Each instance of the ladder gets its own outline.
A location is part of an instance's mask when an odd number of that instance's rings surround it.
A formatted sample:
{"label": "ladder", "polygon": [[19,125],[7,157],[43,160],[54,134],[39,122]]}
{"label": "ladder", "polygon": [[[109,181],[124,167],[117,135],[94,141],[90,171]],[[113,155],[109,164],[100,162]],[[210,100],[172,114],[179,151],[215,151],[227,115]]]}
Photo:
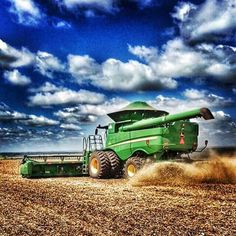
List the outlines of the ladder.
{"label": "ladder", "polygon": [[88,139],[87,140],[88,147],[87,147],[90,152],[96,151],[98,150],[102,150],[103,148],[103,143],[102,136],[100,135],[89,135]]}
{"label": "ladder", "polygon": [[103,148],[103,140],[101,135],[89,135],[88,137],[83,139],[83,148],[84,152],[83,167],[83,174],[88,174],[88,171],[89,157],[91,153],[98,150],[102,150]]}

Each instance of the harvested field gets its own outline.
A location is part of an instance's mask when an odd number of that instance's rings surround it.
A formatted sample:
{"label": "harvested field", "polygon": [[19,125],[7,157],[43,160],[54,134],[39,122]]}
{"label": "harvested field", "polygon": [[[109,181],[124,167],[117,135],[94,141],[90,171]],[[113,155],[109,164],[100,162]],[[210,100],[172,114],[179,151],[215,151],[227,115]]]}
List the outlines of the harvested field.
{"label": "harvested field", "polygon": [[[0,235],[94,235],[213,235],[236,235],[236,185],[234,181],[234,162],[229,161],[217,162],[215,170],[211,165],[190,167],[183,164],[179,166],[167,164],[163,167],[152,166],[132,181],[122,179],[110,180],[96,180],[86,177],[36,179],[32,180],[24,179],[17,175],[19,161],[10,161],[2,160],[0,164]],[[176,170],[173,175],[166,174],[166,170]],[[214,178],[208,178],[212,173],[222,173],[222,176],[215,174]],[[201,167],[204,174],[196,179],[196,174],[201,172]],[[180,175],[179,181],[172,181]],[[160,180],[165,177],[164,181]]]}

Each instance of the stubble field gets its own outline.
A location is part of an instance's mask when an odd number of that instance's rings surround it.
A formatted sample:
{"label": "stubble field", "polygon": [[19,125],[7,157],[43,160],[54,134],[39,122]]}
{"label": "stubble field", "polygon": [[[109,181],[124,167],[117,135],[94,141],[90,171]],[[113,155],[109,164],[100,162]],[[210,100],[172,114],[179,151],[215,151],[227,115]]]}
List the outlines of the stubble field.
{"label": "stubble field", "polygon": [[66,178],[28,179],[22,179],[18,174],[19,160],[0,160],[0,235],[74,235],[193,235],[236,235],[236,161],[233,157],[229,158],[212,160],[201,164],[180,164],[166,163],[156,164],[146,168],[130,181],[124,179],[104,180],[98,180],[85,177]]}

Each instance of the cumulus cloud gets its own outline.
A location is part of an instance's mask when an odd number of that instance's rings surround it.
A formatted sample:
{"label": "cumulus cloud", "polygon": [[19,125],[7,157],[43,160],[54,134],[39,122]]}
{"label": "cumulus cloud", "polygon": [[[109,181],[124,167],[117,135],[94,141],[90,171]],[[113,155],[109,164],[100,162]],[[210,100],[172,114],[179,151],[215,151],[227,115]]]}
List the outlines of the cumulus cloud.
{"label": "cumulus cloud", "polygon": [[19,50],[12,47],[0,39],[0,67],[4,67],[2,68],[9,67],[20,67],[29,65],[33,63],[34,59],[34,55],[27,49],[23,47]]}
{"label": "cumulus cloud", "polygon": [[25,66],[30,66],[34,67],[36,71],[47,77],[52,78],[54,72],[66,72],[66,67],[58,58],[51,54],[47,52],[39,51],[36,54],[31,52],[26,48],[22,47],[20,50],[13,47],[9,45],[0,39],[0,67],[7,68],[17,68]]}
{"label": "cumulus cloud", "polygon": [[101,70],[100,66],[94,59],[87,55],[82,56],[78,55],[73,55],[69,54],[68,57],[69,72],[76,78],[78,83],[82,83],[85,80],[95,80],[98,74],[99,75],[100,74],[100,70]]}
{"label": "cumulus cloud", "polygon": [[186,89],[183,93],[184,96],[189,99],[193,100],[204,99],[207,95],[207,91],[205,90],[189,89]]}
{"label": "cumulus cloud", "polygon": [[115,59],[109,59],[102,64],[102,76],[100,80],[95,80],[93,84],[100,86],[104,88],[113,90],[117,89],[125,91],[139,90],[158,89],[166,88],[170,89],[174,89],[177,85],[176,81],[168,77],[159,77],[155,72],[149,65],[143,64],[139,62],[134,60],[130,60],[125,63],[119,60]]}
{"label": "cumulus cloud", "polygon": [[79,111],[81,110],[74,109],[70,109],[66,108],[65,109],[54,112],[55,117],[56,116],[62,121],[66,123],[72,123],[76,124],[81,123],[92,123],[96,121],[97,121],[97,116],[89,114],[83,114]]}
{"label": "cumulus cloud", "polygon": [[52,126],[60,124],[58,123],[60,122],[52,119],[50,119],[41,115],[39,116],[33,115],[29,115],[28,118],[29,119],[21,122],[27,125],[36,126]]}
{"label": "cumulus cloud", "polygon": [[36,70],[40,72],[43,76],[48,76],[46,77],[52,78],[53,76],[53,72],[63,72],[65,69],[65,65],[61,63],[61,61],[56,57],[51,54],[46,52],[38,51],[36,57],[35,61],[36,60],[35,64]]}
{"label": "cumulus cloud", "polygon": [[215,118],[215,119],[220,120],[230,120],[231,118],[230,114],[228,114],[223,111],[215,111],[217,112],[213,112],[213,114]]}
{"label": "cumulus cloud", "polygon": [[15,111],[11,109],[9,109],[11,108],[4,103],[2,101],[0,104],[0,122],[17,121],[24,120],[28,119],[28,116],[26,114]]}
{"label": "cumulus cloud", "polygon": [[[157,76],[162,77],[178,78],[182,77],[189,78],[210,77],[219,81],[234,83],[234,79],[233,79],[236,74],[236,51],[234,47],[226,45],[218,45],[202,43],[196,46],[192,47],[188,45],[180,38],[176,38],[168,41],[162,48],[162,49],[157,56],[156,53],[158,51],[152,48],[147,48],[146,51],[153,51],[153,53],[149,52],[147,57],[142,51],[134,50],[129,50],[137,56],[144,58],[148,64],[156,74]],[[149,55],[154,55],[156,56],[149,57]],[[146,48],[143,45],[142,48]]]}
{"label": "cumulus cloud", "polygon": [[35,126],[45,126],[58,125],[59,123],[58,121],[51,119],[48,118],[42,115],[38,116],[31,114],[30,115],[13,110],[4,103],[0,103],[0,122],[6,122],[21,123],[26,125]]}
{"label": "cumulus cloud", "polygon": [[37,88],[31,88],[28,90],[32,93],[43,92],[41,93],[52,92],[60,91],[61,88],[56,86],[56,85],[51,83],[47,81],[47,82],[44,83],[44,84]]}
{"label": "cumulus cloud", "polygon": [[165,110],[171,113],[175,113],[183,111],[201,107],[215,108],[231,107],[234,103],[234,102],[231,98],[227,98],[208,92],[210,91],[204,90],[191,89],[187,89],[182,93],[183,97],[181,98],[171,97],[167,97],[162,95],[158,95],[155,100],[150,101],[151,104],[158,109],[163,110]]}
{"label": "cumulus cloud", "polygon": [[171,15],[175,18],[179,20],[179,25],[181,34],[186,40],[191,41],[214,40],[220,37],[221,38],[228,35],[235,30],[236,26],[236,19],[235,17],[236,13],[235,0],[206,0],[204,3],[197,6],[190,3],[181,2],[176,6],[175,11],[176,12]]}
{"label": "cumulus cloud", "polygon": [[172,89],[177,87],[177,82],[171,78],[165,77],[159,77],[152,68],[148,65],[139,62],[135,60],[130,60],[127,62],[123,62],[119,60],[112,58],[108,59],[101,64],[99,64],[92,58],[87,55],[83,56],[69,55],[68,57],[69,71],[78,83],[89,82],[97,87],[101,87],[108,90],[119,90],[128,91],[145,90],[159,88],[157,89],[166,88]]}
{"label": "cumulus cloud", "polygon": [[124,99],[118,98],[112,98],[102,103],[97,105],[89,104],[82,104],[78,106],[76,106],[65,108],[54,113],[54,115],[64,122],[69,123],[81,123],[79,122],[86,123],[92,123],[96,121],[98,117],[106,115],[108,113],[116,111],[122,108],[128,104],[128,101]]}
{"label": "cumulus cloud", "polygon": [[9,11],[15,15],[18,23],[25,25],[30,25],[30,26],[39,24],[39,22],[43,19],[44,15],[41,11],[39,7],[35,3],[33,0],[8,0],[11,4]]}
{"label": "cumulus cloud", "polygon": [[77,55],[69,55],[68,58],[69,71],[79,84],[84,83],[89,83],[97,87],[109,90],[138,91],[159,89],[175,89],[178,85],[178,79],[183,77],[192,79],[207,78],[214,80],[218,83],[235,83],[234,77],[236,76],[236,49],[228,45],[218,45],[203,43],[197,45],[193,47],[187,44],[180,38],[176,38],[168,41],[159,51],[157,47],[134,46],[128,45],[129,52],[133,54],[143,61],[131,60],[127,62],[123,62],[114,58],[110,58],[100,64],[94,59],[87,55],[83,56]]}
{"label": "cumulus cloud", "polygon": [[134,46],[128,45],[128,48],[129,52],[143,60],[147,62],[149,62],[157,59],[158,57],[158,49],[155,47],[138,46]]}
{"label": "cumulus cloud", "polygon": [[15,85],[23,86],[27,85],[31,83],[31,79],[28,77],[23,75],[16,69],[12,71],[5,71],[3,75],[4,78],[12,84]]}
{"label": "cumulus cloud", "polygon": [[83,103],[94,104],[99,104],[104,101],[105,97],[103,94],[81,89],[82,90],[76,91],[63,87],[58,87],[58,89],[54,86],[53,85],[48,83],[49,84],[44,84],[47,86],[51,88],[53,88],[53,90],[48,90],[48,88],[42,87],[40,91],[33,95],[29,97],[29,105],[34,106],[49,106],[54,105],[73,104],[79,104]]}

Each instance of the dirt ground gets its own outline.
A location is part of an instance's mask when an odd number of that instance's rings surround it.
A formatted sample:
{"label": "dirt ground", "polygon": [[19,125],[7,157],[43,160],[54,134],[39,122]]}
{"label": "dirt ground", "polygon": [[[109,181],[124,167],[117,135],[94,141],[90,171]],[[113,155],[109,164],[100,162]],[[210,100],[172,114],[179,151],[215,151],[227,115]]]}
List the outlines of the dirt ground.
{"label": "dirt ground", "polygon": [[[107,180],[97,180],[86,177],[35,179],[22,179],[17,172],[19,161],[4,161],[0,162],[0,235],[23,235],[74,235],[186,235],[190,236],[195,235],[236,235],[236,185],[232,176],[234,172],[226,171],[225,178],[231,177],[231,181],[219,181],[219,175],[212,179],[201,177],[199,181],[182,181],[177,182],[171,181],[156,181],[160,176],[144,176],[142,172],[133,182],[123,179]],[[176,173],[186,179],[193,170],[188,167],[184,174],[182,167]],[[174,176],[165,175],[165,179],[172,180]],[[158,172],[153,166],[151,171]],[[220,168],[213,171],[220,172]],[[171,171],[176,168],[172,166]]]}

